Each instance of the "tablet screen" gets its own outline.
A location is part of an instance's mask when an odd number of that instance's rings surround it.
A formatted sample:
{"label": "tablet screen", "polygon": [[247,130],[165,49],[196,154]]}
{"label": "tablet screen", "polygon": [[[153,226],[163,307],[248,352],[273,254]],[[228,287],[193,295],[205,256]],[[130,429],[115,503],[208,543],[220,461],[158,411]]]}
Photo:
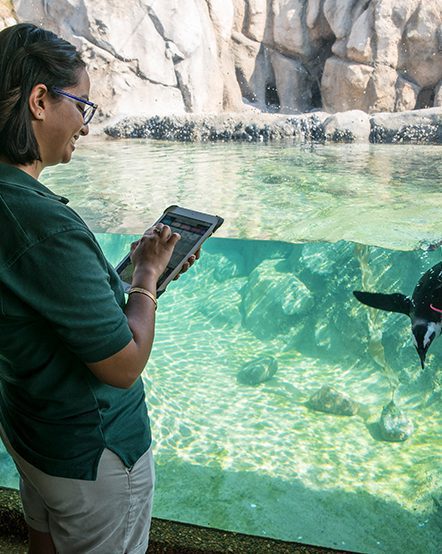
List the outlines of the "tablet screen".
{"label": "tablet screen", "polygon": [[169,226],[172,232],[176,232],[180,234],[181,238],[177,243],[175,247],[171,258],[165,270],[158,280],[158,288],[168,276],[186,257],[188,253],[191,249],[206,232],[210,228],[211,224],[180,215],[166,214],[161,220],[162,223]]}
{"label": "tablet screen", "polygon": [[[172,232],[176,232],[180,234],[181,238],[177,243],[175,247],[171,258],[165,270],[160,277],[157,284],[158,289],[168,276],[172,273],[175,268],[186,260],[189,252],[192,248],[207,231],[211,227],[211,223],[198,220],[185,216],[166,213],[161,219],[161,223],[169,226]],[[118,270],[121,280],[130,284],[132,280],[133,267],[129,257],[124,265]]]}

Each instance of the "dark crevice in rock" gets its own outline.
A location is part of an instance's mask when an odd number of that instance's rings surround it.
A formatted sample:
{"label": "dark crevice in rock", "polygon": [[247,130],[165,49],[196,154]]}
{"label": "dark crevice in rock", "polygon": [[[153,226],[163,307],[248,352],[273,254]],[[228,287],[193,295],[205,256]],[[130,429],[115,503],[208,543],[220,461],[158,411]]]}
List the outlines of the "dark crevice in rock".
{"label": "dark crevice in rock", "polygon": [[423,109],[433,107],[435,98],[435,87],[427,87],[420,90],[417,99],[415,109]]}
{"label": "dark crevice in rock", "polygon": [[272,82],[267,82],[265,88],[265,102],[267,107],[271,109],[280,109],[280,101],[276,85],[274,81]]}
{"label": "dark crevice in rock", "polygon": [[178,88],[180,91],[182,96],[185,109],[187,112],[191,112],[193,108],[193,104],[192,100],[191,91],[189,87],[184,82],[181,73],[176,69],[175,72],[178,84]]}
{"label": "dark crevice in rock", "polygon": [[166,37],[164,28],[159,18],[151,6],[146,6],[147,13],[151,20],[155,28],[158,33],[164,40],[165,41],[170,40]]}
{"label": "dark crevice in rock", "polygon": [[368,8],[370,6],[371,0],[367,0],[364,4],[361,9],[361,13],[365,12]]}
{"label": "dark crevice in rock", "polygon": [[328,58],[333,55],[332,51],[332,47],[336,39],[336,38],[333,34],[333,37],[321,40],[321,46],[317,55],[314,60],[311,60],[307,68],[311,76],[312,82],[311,94],[312,100],[312,108],[323,108],[322,97],[322,91],[321,82],[325,64]]}

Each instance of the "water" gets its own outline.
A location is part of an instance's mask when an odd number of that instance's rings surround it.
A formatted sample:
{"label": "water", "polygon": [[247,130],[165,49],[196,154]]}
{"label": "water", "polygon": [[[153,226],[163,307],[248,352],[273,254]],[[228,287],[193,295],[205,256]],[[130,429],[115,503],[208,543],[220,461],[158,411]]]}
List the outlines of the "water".
{"label": "water", "polygon": [[148,223],[153,222],[167,205],[178,204],[228,216],[220,232],[223,237],[299,242],[345,240],[404,250],[412,249],[421,243],[442,240],[439,209],[442,203],[440,146],[374,145],[322,146],[304,147],[245,144],[182,144],[137,140],[105,141],[92,137],[87,145],[79,148],[74,161],[69,167],[58,167],[46,173],[45,182],[50,187],[71,199],[71,205],[81,213],[94,230],[101,232],[142,233]]}
{"label": "water", "polygon": [[[361,552],[436,554],[442,539],[442,444],[441,438],[442,337],[431,346],[423,372],[411,340],[409,319],[403,315],[370,310],[355,300],[351,291],[358,288],[410,294],[421,274],[442,259],[436,246],[442,235],[435,210],[440,207],[441,187],[436,148],[418,147],[269,147],[262,145],[176,145],[142,142],[101,142],[93,139],[70,166],[52,171],[44,182],[69,198],[93,227],[109,259],[115,263],[125,254],[131,241],[171,203],[219,213],[227,220],[215,238],[208,240],[200,261],[161,297],[154,348],[144,378],[153,427],[158,482],[154,516],[253,534]],[[383,408],[392,398],[413,424],[412,436],[403,442],[383,441],[378,422]],[[322,386],[331,386],[354,402],[355,415],[339,415],[313,410],[308,401]],[[272,356],[278,367],[273,378],[254,385],[238,381],[238,372],[261,356]],[[2,484],[17,486],[16,477],[7,458],[2,459]]]}

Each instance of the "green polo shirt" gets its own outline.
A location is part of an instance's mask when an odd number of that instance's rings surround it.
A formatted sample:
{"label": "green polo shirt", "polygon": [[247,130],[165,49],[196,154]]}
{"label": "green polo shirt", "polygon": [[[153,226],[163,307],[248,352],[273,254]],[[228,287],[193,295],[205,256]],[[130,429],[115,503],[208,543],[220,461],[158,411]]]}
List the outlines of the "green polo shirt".
{"label": "green polo shirt", "polygon": [[143,385],[140,377],[129,390],[107,385],[98,380],[85,364],[106,359],[130,343],[132,336],[123,308],[125,303],[124,292],[117,274],[107,261],[93,234],[77,213],[66,205],[68,200],[54,194],[39,182],[20,170],[0,162],[0,420],[13,447],[24,459],[46,473],[56,476],[92,480],[96,479],[97,466],[103,449],[108,448],[117,454],[128,468],[150,447],[151,438]]}

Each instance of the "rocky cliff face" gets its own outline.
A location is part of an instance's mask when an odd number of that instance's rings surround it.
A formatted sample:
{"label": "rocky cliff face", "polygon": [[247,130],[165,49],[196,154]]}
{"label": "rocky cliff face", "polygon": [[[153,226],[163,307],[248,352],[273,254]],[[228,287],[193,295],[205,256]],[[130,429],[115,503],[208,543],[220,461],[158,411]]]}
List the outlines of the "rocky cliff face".
{"label": "rocky cliff face", "polygon": [[332,112],[359,109],[367,112],[398,111],[442,105],[442,0],[126,0],[4,0],[0,6],[0,27],[19,21],[31,21],[51,29],[77,45],[88,64],[93,84],[93,98],[100,104],[103,116],[176,113],[219,113],[225,111],[242,111],[248,105],[266,112],[297,113],[319,108]]}

